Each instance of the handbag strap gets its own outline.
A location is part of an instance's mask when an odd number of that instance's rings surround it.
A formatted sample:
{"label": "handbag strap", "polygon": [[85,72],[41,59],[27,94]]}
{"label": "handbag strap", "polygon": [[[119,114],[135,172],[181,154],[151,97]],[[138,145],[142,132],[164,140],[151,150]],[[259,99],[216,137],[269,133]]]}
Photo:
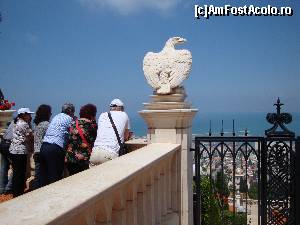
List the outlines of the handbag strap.
{"label": "handbag strap", "polygon": [[87,145],[89,152],[90,154],[92,151],[92,150],[89,143],[87,142],[86,138],[85,138],[82,130],[78,123],[78,120],[76,120],[76,127],[81,138],[83,142]]}
{"label": "handbag strap", "polygon": [[113,120],[110,112],[108,112],[108,116],[113,128],[119,144],[120,148],[122,147],[122,142],[121,142],[119,134]]}

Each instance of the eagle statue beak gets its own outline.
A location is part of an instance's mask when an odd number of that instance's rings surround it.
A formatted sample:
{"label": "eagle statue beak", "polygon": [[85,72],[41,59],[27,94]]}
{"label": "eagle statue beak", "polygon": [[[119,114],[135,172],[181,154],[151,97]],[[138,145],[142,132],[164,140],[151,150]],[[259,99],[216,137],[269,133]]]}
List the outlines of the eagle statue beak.
{"label": "eagle statue beak", "polygon": [[183,44],[183,43],[187,42],[187,40],[183,38],[180,38],[178,41],[179,44]]}

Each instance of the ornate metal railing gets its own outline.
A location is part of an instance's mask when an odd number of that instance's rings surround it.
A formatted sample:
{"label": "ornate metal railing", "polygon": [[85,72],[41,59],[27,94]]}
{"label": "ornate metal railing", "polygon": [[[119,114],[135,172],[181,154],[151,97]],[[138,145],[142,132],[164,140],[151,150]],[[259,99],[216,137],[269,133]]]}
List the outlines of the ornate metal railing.
{"label": "ornate metal railing", "polygon": [[211,128],[208,136],[202,137],[199,136],[195,137],[194,156],[195,163],[194,190],[194,225],[227,224],[255,224],[259,225],[274,224],[296,224],[296,216],[295,212],[296,208],[296,170],[295,166],[296,158],[296,149],[300,142],[300,138],[295,138],[295,134],[287,129],[284,124],[290,123],[293,120],[290,114],[280,112],[282,104],[279,99],[276,104],[277,112],[267,114],[267,120],[274,126],[265,132],[266,136],[262,137],[258,136],[248,136],[247,130],[243,136],[236,136],[233,122],[233,130],[231,136],[224,136],[223,127],[220,136],[215,137],[211,136]]}

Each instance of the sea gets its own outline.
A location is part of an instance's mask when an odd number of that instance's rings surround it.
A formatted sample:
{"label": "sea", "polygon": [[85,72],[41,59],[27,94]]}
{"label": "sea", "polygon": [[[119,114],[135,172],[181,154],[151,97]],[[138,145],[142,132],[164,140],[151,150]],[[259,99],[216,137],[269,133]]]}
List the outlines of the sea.
{"label": "sea", "polygon": [[[258,112],[256,113],[210,113],[198,112],[196,116],[193,121],[192,131],[193,135],[208,135],[210,128],[211,123],[211,129],[212,135],[218,136],[222,130],[222,119],[223,121],[223,129],[224,135],[231,135],[233,130],[233,119],[234,121],[236,135],[244,135],[246,128],[249,136],[260,136],[264,135],[265,131],[274,125],[267,123],[266,117],[267,113]],[[146,124],[140,115],[136,114],[129,114],[131,126],[131,130],[133,130],[135,136],[140,137],[146,136],[147,132],[147,128]],[[295,132],[296,136],[300,136],[300,111],[295,113],[290,113],[293,119],[291,123],[286,125],[289,130]]]}

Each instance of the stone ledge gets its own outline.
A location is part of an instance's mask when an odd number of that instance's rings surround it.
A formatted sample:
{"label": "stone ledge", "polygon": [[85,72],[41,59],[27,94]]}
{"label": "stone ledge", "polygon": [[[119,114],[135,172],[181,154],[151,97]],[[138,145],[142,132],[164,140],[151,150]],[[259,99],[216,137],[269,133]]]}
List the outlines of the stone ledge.
{"label": "stone ledge", "polygon": [[180,149],[180,145],[176,144],[158,143],[149,145],[137,151],[133,152],[80,173],[49,185],[1,204],[0,209],[1,224],[12,225],[28,224],[32,225],[45,224],[62,224],[71,217],[84,211],[103,199],[124,184],[131,181],[135,177],[141,175],[144,171],[160,162],[170,156],[176,151]]}

